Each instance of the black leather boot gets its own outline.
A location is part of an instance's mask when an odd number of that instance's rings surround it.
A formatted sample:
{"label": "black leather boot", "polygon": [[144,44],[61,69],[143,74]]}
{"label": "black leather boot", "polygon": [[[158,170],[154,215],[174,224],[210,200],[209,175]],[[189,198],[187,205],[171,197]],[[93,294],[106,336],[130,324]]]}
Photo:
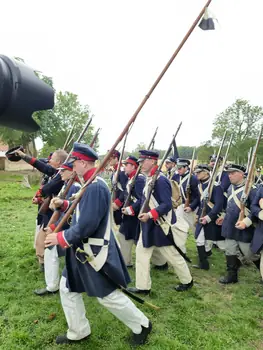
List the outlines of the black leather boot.
{"label": "black leather boot", "polygon": [[149,320],[149,324],[148,328],[142,326],[142,332],[139,334],[137,334],[133,333],[133,336],[131,341],[131,345],[133,346],[137,346],[145,344],[146,341],[149,334],[152,330],[152,324]]}
{"label": "black leather boot", "polygon": [[62,334],[64,335],[57,336],[56,340],[56,344],[60,345],[65,344],[72,344],[81,342],[87,340],[89,336],[87,336],[79,340],[72,340],[68,339],[66,334]]}
{"label": "black leather boot", "polygon": [[175,290],[179,292],[183,292],[188,290],[193,287],[193,279],[190,283],[186,284],[181,284],[183,283],[179,284],[176,288],[175,286]]}
{"label": "black leather boot", "polygon": [[197,265],[193,265],[194,269],[195,268],[206,270],[209,270],[209,263],[207,258],[207,254],[205,250],[205,246],[197,246],[199,260],[199,264]]}
{"label": "black leather boot", "polygon": [[168,263],[167,262],[163,265],[155,265],[152,267],[156,270],[168,270]]}
{"label": "black leather boot", "polygon": [[225,284],[237,283],[238,281],[238,265],[237,260],[238,260],[236,255],[232,255],[230,256],[226,256],[227,264],[227,275],[223,277],[222,276],[219,280],[220,283]]}
{"label": "black leather boot", "polygon": [[128,291],[135,294],[140,294],[147,295],[149,294],[151,290],[142,290],[135,287],[131,287],[127,288]]}

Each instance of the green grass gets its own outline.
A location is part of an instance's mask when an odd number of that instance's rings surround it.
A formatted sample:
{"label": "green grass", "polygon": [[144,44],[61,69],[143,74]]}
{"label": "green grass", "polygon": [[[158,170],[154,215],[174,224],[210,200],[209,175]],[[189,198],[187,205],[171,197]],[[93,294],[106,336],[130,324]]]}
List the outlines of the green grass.
{"label": "green grass", "polygon": [[[33,239],[35,227],[36,207],[30,202],[36,188],[26,189],[21,187],[22,176],[0,173],[0,263],[0,350],[23,349],[95,349],[124,350],[130,348],[126,340],[130,332],[121,322],[116,319],[93,298],[84,297],[88,316],[92,327],[92,335],[87,342],[69,346],[56,346],[54,339],[59,334],[63,334],[67,328],[60,302],[59,295],[49,296],[41,298],[34,295],[33,290],[44,286],[43,274],[39,272],[33,248]],[[171,288],[179,282],[170,268],[168,272],[152,271],[152,295],[145,298],[162,308],[157,312],[144,306],[139,306],[153,322],[153,330],[145,349],[167,350],[171,349],[186,350],[224,350],[228,349],[235,350],[263,349],[263,316],[262,312],[263,302],[260,298],[263,286],[258,283],[260,278],[258,271],[252,266],[240,268],[240,284],[223,286],[218,283],[218,278],[225,272],[225,261],[223,253],[215,251],[210,259],[211,267],[209,272],[192,269],[195,285],[193,289],[184,293],[177,293]],[[194,241],[191,236],[188,243],[188,254],[195,262],[196,254]],[[130,271],[133,279],[135,271]]]}

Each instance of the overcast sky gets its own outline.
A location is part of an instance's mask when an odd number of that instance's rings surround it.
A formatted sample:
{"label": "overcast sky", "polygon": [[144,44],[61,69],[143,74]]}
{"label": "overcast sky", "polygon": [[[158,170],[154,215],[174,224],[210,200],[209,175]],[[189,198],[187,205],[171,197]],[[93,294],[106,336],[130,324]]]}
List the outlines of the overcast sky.
{"label": "overcast sky", "polygon": [[[70,1],[46,0],[42,2],[34,0],[12,0],[1,3],[1,19],[0,23],[1,43],[0,53],[24,58],[27,63],[53,78],[57,90],[70,91],[79,95],[81,103],[89,105],[94,116],[95,127],[102,127],[100,142],[100,152],[106,152],[123,128],[163,68],[205,3],[205,0],[95,0]],[[197,145],[211,138],[212,123],[215,116],[239,98],[249,99],[252,104],[262,105],[263,57],[262,39],[263,27],[263,0],[213,0],[209,8],[217,18],[219,23],[216,31],[203,31],[197,27],[141,112],[127,143],[127,149],[132,150],[140,142],[148,143],[156,126],[160,126],[156,142],[156,148],[167,148],[170,139],[178,124],[182,119],[183,123],[178,139],[178,145]]]}

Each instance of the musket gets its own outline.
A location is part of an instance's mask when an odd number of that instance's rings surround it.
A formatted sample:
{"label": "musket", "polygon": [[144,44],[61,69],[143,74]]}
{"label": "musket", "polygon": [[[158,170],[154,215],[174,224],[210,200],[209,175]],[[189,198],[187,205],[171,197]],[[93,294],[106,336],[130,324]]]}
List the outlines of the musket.
{"label": "musket", "polygon": [[223,146],[225,142],[226,136],[226,131],[225,132],[218,151],[216,161],[213,168],[212,173],[210,177],[208,185],[203,198],[203,206],[200,219],[201,218],[203,218],[206,214],[206,209],[207,205],[210,200],[212,193],[213,188],[216,178],[218,171],[219,164],[220,162],[220,158],[219,160],[222,150]]}
{"label": "musket", "polygon": [[106,165],[111,157],[112,153],[128,131],[130,127],[135,121],[137,117],[140,112],[167,71],[177,56],[195,28],[201,19],[212,0],[208,0],[193,23],[188,31],[171,57],[161,72],[148,92],[145,96],[140,104],[126,125],[121,133],[113,144],[111,148],[106,155],[96,170],[86,183],[80,192],[78,197],[72,202],[72,204],[55,229],[54,232],[59,232],[67,221],[70,216],[74,211],[77,205],[81,199],[86,190],[88,186],[96,177],[101,170],[105,168]]}
{"label": "musket", "polygon": [[[38,214],[45,215],[47,212],[48,211],[51,199],[51,197],[49,196],[45,198],[39,210]],[[87,122],[79,136],[77,140],[77,142],[80,142],[83,137],[91,124],[93,116]],[[66,162],[68,161],[70,157],[73,150],[73,146],[67,157],[65,161]],[[53,176],[53,180],[59,173],[60,175],[60,171],[58,171],[54,177]]]}
{"label": "musket", "polygon": [[66,150],[67,147],[70,142],[71,138],[73,134],[73,131],[75,127],[76,122],[74,122],[72,127],[70,131],[67,136],[65,143],[64,142],[63,150]]}
{"label": "musket", "polygon": [[150,199],[156,182],[159,175],[166,159],[169,155],[172,149],[172,147],[174,140],[177,136],[182,124],[182,122],[181,121],[175,133],[173,136],[172,140],[161,161],[155,173],[152,177],[150,182],[148,186],[148,189],[146,197],[144,202],[141,208],[140,213],[140,214],[143,213],[148,212]]}
{"label": "musket", "polygon": [[[181,127],[182,123],[181,121],[174,135],[171,142],[160,163],[155,173],[148,184],[148,187],[146,197],[144,202],[141,208],[140,213],[141,214],[149,211],[149,204],[154,187],[162,168],[165,161],[171,152],[174,141]],[[187,261],[191,263],[191,261],[189,257],[178,247],[174,240],[172,235],[170,233],[166,236],[181,256]],[[162,216],[159,220],[161,221],[163,220]]]}
{"label": "musket", "polygon": [[116,198],[116,196],[118,188],[118,179],[122,162],[125,149],[127,139],[129,132],[130,131],[128,131],[125,136],[121,152],[118,163],[116,172],[115,173],[112,180],[112,186],[111,193],[112,201],[113,203]]}
{"label": "musket", "polygon": [[76,133],[73,133],[73,134],[68,142],[67,147],[69,147],[72,142],[75,138],[76,137]]}
{"label": "musket", "polygon": [[[97,272],[100,274],[104,277],[105,277],[108,282],[114,287],[121,290],[122,292],[134,300],[140,303],[140,304],[144,304],[156,310],[160,310],[160,307],[156,306],[141,298],[136,295],[133,294],[127,289],[121,285],[112,280],[108,275],[103,269],[101,269]],[[79,261],[83,264],[84,264],[91,260],[90,256],[82,249],[77,247],[76,252],[76,256]]]}
{"label": "musket", "polygon": [[[123,208],[125,208],[130,205],[131,200],[132,192],[135,186],[136,180],[141,170],[141,162],[137,168],[136,172],[131,181],[129,188],[128,194],[123,206]],[[149,144],[147,150],[150,150],[152,146],[155,142],[155,138],[157,134],[158,128],[159,127],[157,127]]]}
{"label": "musket", "polygon": [[247,176],[245,182],[244,191],[243,189],[242,195],[240,199],[240,211],[238,221],[242,221],[245,217],[245,212],[246,204],[251,188],[253,184],[253,179],[255,170],[256,162],[256,153],[257,153],[262,134],[262,130],[263,126],[261,126],[260,130],[253,153],[252,158],[251,156],[250,164]]}
{"label": "musket", "polygon": [[158,125],[155,131],[148,147],[148,150],[154,149],[155,144],[155,140],[158,130]]}
{"label": "musket", "polygon": [[233,133],[230,138],[228,146],[224,157],[223,160],[220,172],[219,173],[217,178],[218,180],[217,179],[218,184],[221,184],[221,180],[224,169],[225,169],[226,163],[228,157],[229,151],[232,143],[233,137]]}
{"label": "musket", "polygon": [[191,186],[190,184],[191,178],[193,171],[194,166],[195,152],[196,148],[194,148],[192,156],[191,165],[189,172],[189,174],[186,185],[186,197],[184,206],[185,208],[189,207],[190,203],[191,195]]}
{"label": "musket", "polygon": [[98,128],[94,135],[90,144],[90,148],[91,146],[93,148],[96,142],[101,129],[99,128]]}
{"label": "musket", "polygon": [[74,211],[77,205],[81,199],[87,187],[96,177],[101,170],[104,169],[110,158],[113,152],[121,141],[128,131],[130,127],[135,121],[138,115],[146,103],[161,80],[179,53],[201,19],[210,4],[212,0],[208,0],[196,18],[191,26],[165,66],[138,107],[128,122],[119,136],[113,144],[111,148],[106,155],[95,172],[93,174],[82,189],[79,195],[73,202],[71,206],[59,224],[56,228],[54,232],[59,232],[68,218]]}
{"label": "musket", "polygon": [[186,189],[186,193],[185,208],[189,207],[190,203],[191,193],[191,189],[190,182],[193,171],[193,168],[195,156],[196,147],[194,147],[192,156],[191,165],[189,172],[189,175],[187,180]]}
{"label": "musket", "polygon": [[255,148],[251,147],[250,148],[248,154],[248,158],[246,167],[246,171],[248,172],[250,167],[250,163],[252,158],[253,150]]}

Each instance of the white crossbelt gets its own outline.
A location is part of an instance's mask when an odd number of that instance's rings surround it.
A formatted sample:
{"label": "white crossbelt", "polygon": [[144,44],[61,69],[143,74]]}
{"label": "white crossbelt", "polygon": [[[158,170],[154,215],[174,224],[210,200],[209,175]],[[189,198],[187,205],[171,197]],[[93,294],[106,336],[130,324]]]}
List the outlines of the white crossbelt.
{"label": "white crossbelt", "polygon": [[[88,241],[85,243],[83,243],[84,250],[88,256],[89,258],[88,263],[93,267],[95,271],[99,271],[104,265],[107,259],[108,255],[108,251],[111,231],[111,218],[110,211],[109,209],[108,215],[107,224],[104,236],[103,238],[88,238]],[[99,252],[96,256],[94,255],[92,250],[92,246],[97,246],[101,247],[100,251]],[[80,214],[79,205],[78,203],[76,210],[76,221],[78,222]],[[94,183],[98,181],[98,179],[102,181],[107,185],[107,184],[104,179],[100,178],[101,177],[97,177],[91,182]]]}

